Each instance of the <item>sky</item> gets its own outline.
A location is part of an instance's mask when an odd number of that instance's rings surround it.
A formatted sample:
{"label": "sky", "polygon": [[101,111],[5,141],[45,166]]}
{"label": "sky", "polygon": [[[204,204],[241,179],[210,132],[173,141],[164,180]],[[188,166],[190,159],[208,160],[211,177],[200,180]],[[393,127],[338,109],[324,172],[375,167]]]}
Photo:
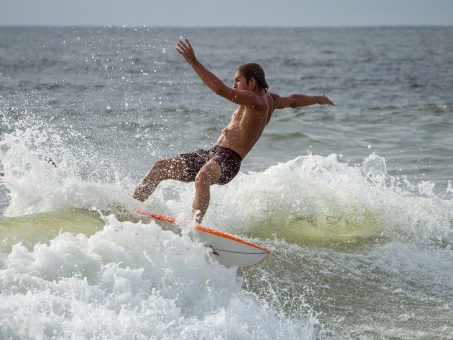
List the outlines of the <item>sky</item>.
{"label": "sky", "polygon": [[65,26],[138,26],[153,27],[157,26],[196,27],[229,26],[314,27],[375,26],[434,25],[453,25],[453,0],[226,0],[73,0],[0,0],[0,25]]}

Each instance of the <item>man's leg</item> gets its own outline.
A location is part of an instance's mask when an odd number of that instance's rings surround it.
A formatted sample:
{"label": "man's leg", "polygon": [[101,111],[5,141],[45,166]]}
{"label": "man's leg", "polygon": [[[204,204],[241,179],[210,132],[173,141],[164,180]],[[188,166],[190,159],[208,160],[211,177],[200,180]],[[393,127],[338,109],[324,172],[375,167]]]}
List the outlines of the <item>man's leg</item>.
{"label": "man's leg", "polygon": [[186,165],[185,161],[181,157],[177,156],[176,157],[169,159],[160,160],[155,163],[151,169],[136,188],[133,196],[134,198],[143,202],[152,194],[160,182],[167,179],[182,180],[185,173]]}
{"label": "man's leg", "polygon": [[201,223],[202,220],[209,206],[210,198],[210,186],[216,182],[221,176],[221,168],[219,164],[212,160],[209,160],[200,170],[197,175],[195,179],[195,196],[192,207],[193,217],[196,223]]}

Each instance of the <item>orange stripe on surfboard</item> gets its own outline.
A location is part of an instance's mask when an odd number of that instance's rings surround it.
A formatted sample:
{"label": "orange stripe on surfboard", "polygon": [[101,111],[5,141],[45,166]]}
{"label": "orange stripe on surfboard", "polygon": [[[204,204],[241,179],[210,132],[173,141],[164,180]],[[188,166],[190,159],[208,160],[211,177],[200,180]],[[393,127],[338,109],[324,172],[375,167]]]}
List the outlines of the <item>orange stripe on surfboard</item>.
{"label": "orange stripe on surfboard", "polygon": [[[218,231],[199,225],[195,225],[195,229],[201,231],[211,234],[229,239],[249,246],[253,247],[262,251],[269,254],[271,252],[267,249],[263,248],[251,243],[229,234]],[[146,212],[135,208],[135,212],[140,215],[150,217],[159,220],[175,224],[177,219],[154,213]]]}

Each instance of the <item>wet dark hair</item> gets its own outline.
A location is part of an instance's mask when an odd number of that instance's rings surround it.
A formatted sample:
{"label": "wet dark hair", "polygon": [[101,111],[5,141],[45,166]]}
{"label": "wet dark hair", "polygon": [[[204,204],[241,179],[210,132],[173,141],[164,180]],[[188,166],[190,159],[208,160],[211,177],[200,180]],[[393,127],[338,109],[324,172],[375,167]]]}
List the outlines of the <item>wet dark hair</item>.
{"label": "wet dark hair", "polygon": [[254,78],[259,88],[264,89],[265,93],[266,91],[267,93],[268,85],[265,79],[265,74],[262,68],[259,64],[255,63],[248,63],[241,66],[236,70],[245,77],[247,84],[248,84],[251,78]]}

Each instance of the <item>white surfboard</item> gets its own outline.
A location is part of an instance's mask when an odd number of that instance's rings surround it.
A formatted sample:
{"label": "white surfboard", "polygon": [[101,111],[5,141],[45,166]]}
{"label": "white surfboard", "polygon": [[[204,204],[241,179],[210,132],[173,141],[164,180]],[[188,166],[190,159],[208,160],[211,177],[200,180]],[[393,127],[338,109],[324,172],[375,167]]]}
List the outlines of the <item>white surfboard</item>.
{"label": "white surfboard", "polygon": [[[262,262],[270,255],[270,251],[266,249],[241,239],[232,235],[217,231],[200,225],[195,225],[196,237],[211,249],[211,255],[221,264],[227,267],[237,266],[240,268],[244,268],[256,265]],[[134,211],[139,215],[144,216],[163,221],[175,224],[176,223],[176,219],[169,217],[139,210]]]}

